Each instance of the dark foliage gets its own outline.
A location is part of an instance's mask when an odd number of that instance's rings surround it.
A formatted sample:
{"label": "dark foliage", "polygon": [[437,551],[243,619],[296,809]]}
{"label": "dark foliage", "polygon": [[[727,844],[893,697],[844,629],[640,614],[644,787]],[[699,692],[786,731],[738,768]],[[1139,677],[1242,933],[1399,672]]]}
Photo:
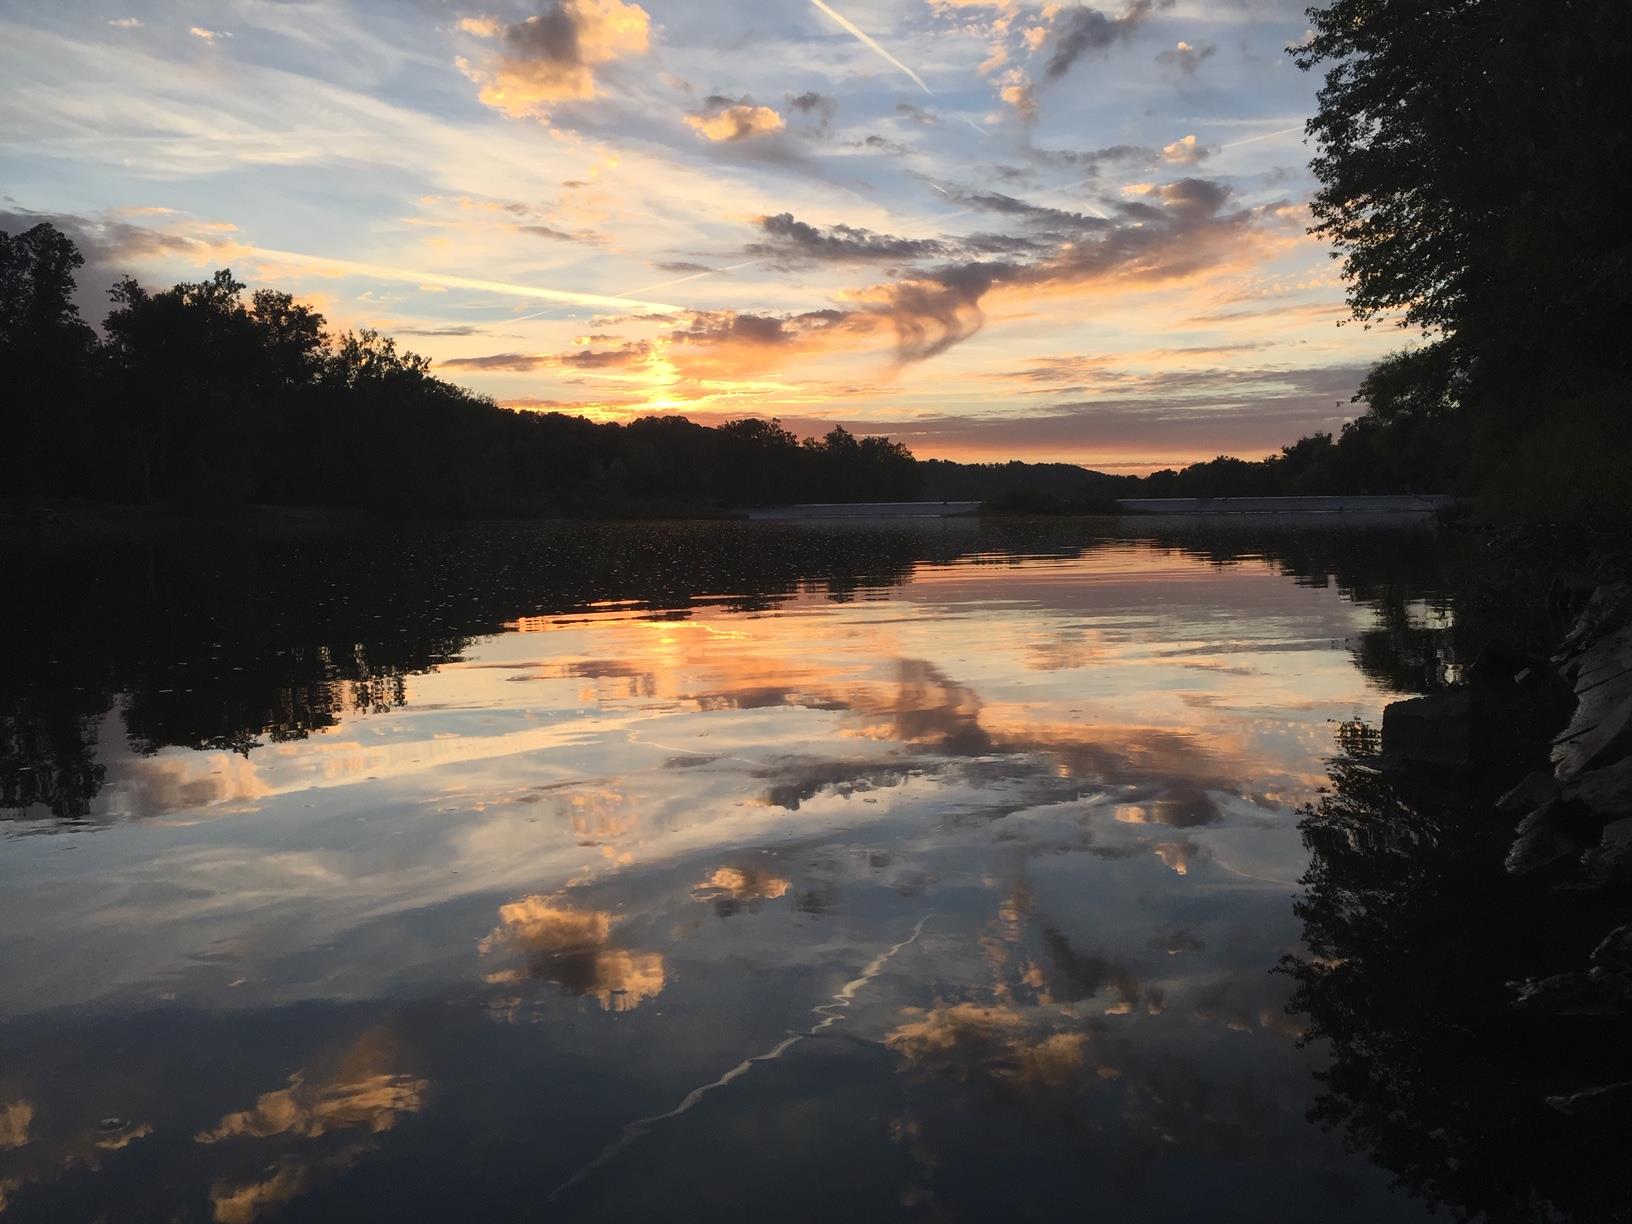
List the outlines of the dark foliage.
{"label": "dark foliage", "polygon": [[1178,470],[1156,471],[1142,481],[1140,497],[1213,497],[1395,494],[1456,492],[1461,485],[1465,464],[1454,421],[1444,418],[1384,418],[1370,412],[1345,425],[1337,439],[1325,432],[1305,437],[1258,462],[1223,456]]}
{"label": "dark foliage", "polygon": [[11,391],[0,417],[1,466],[11,496],[73,498],[219,512],[247,504],[348,508],[436,517],[655,516],[707,514],[738,506],[808,502],[975,500],[1014,514],[1114,513],[1117,497],[1443,491],[1456,487],[1464,445],[1454,418],[1420,402],[1417,354],[1378,368],[1369,385],[1379,409],[1346,427],[1340,439],[1317,433],[1258,463],[1225,457],[1144,478],[1108,475],[1068,464],[918,462],[901,444],[836,428],[820,439],[799,439],[775,420],[742,419],[712,429],[675,416],[604,424],[565,414],[510,411],[432,375],[429,362],[370,329],[331,335],[322,316],[283,292],[246,289],[227,272],[155,293],[128,278],[114,287],[102,339],[80,319],[73,303],[74,273],[84,262],[68,238],[45,223],[13,238],[0,233],[0,376]]}
{"label": "dark foliage", "polygon": [[1307,945],[1279,965],[1296,986],[1288,1010],[1306,1018],[1306,1039],[1329,1052],[1312,1116],[1395,1175],[1400,1186],[1456,1219],[1505,1224],[1632,1220],[1620,1167],[1625,1128],[1621,1118],[1549,1102],[1632,1076],[1623,1011],[1515,1007],[1521,981],[1580,970],[1608,929],[1628,918],[1625,889],[1590,889],[1560,877],[1510,874],[1505,865],[1522,811],[1499,809],[1498,798],[1532,771],[1551,772],[1550,749],[1575,700],[1547,663],[1580,606],[1557,582],[1590,544],[1485,531],[1477,536],[1446,532],[1442,592],[1424,591],[1413,579],[1370,589],[1375,625],[1351,644],[1357,664],[1379,685],[1402,694],[1436,690],[1453,681],[1468,697],[1469,761],[1463,770],[1414,763],[1373,727],[1351,722],[1338,729],[1339,756],[1329,763],[1329,787],[1299,822],[1310,860],[1295,907]]}
{"label": "dark foliage", "polygon": [[1065,504],[1138,496],[1139,478],[1108,475],[1066,463],[961,463],[935,459],[919,461],[923,478],[923,496],[930,500],[968,500],[993,501],[1013,497],[1046,499]]}
{"label": "dark foliage", "polygon": [[1342,262],[1354,316],[1420,329],[1426,345],[1380,364],[1360,392],[1372,407],[1364,429],[1397,428],[1410,454],[1434,454],[1448,440],[1473,459],[1472,480],[1493,498],[1620,515],[1632,510],[1623,422],[1632,388],[1632,351],[1621,336],[1632,304],[1632,243],[1623,217],[1632,171],[1621,93],[1632,48],[1632,6],[1621,0],[1335,0],[1309,10],[1311,39],[1292,51],[1301,68],[1326,70],[1317,113],[1307,128],[1317,143],[1314,233],[1332,241]]}
{"label": "dark foliage", "polygon": [[84,262],[69,240],[44,223],[14,238],[0,234],[0,376],[10,392],[0,424],[0,446],[10,493],[219,510],[248,503],[340,507],[441,516],[643,515],[695,513],[754,503],[909,500],[918,492],[917,466],[907,449],[882,437],[858,438],[842,428],[802,442],[774,421],[742,420],[714,429],[673,416],[604,424],[558,413],[514,412],[433,376],[427,361],[370,329],[331,336],[321,315],[286,294],[265,289],[248,296],[229,272],[155,293],[129,278],[115,286],[102,340],[80,319],[72,302],[75,270]]}

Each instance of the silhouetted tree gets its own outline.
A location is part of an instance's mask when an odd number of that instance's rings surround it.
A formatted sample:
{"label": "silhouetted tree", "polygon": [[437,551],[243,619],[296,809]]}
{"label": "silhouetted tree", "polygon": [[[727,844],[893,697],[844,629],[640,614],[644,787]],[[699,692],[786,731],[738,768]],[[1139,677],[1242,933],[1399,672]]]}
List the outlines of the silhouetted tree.
{"label": "silhouetted tree", "polygon": [[514,412],[433,376],[429,361],[368,328],[331,337],[320,314],[286,293],[263,288],[248,297],[230,271],[156,292],[127,277],[114,287],[103,341],[75,313],[73,272],[84,263],[70,239],[42,224],[0,246],[0,369],[10,390],[0,424],[13,492],[143,501],[217,510],[247,503],[335,506],[437,516],[573,515],[654,516],[796,500],[899,500],[914,497],[919,479],[911,452],[885,438],[856,438],[841,427],[803,445],[777,422],[743,420],[716,430],[673,416],[605,424],[557,413]]}
{"label": "silhouetted tree", "polygon": [[[1632,169],[1620,95],[1632,41],[1632,6],[1621,0],[1335,0],[1309,10],[1311,37],[1292,52],[1303,69],[1326,68],[1317,114],[1307,125],[1319,148],[1311,166],[1322,184],[1313,202],[1315,233],[1332,241],[1343,261],[1352,311],[1361,321],[1396,316],[1430,342],[1382,363],[1361,390],[1379,420],[1472,412],[1474,426],[1455,441],[1479,446],[1487,479],[1491,469],[1535,462],[1519,434],[1564,447],[1577,467],[1595,464],[1594,443],[1625,451],[1617,420],[1624,416],[1632,357],[1622,334],[1632,301],[1632,246],[1623,217]],[[1412,446],[1440,443],[1413,436]]]}
{"label": "silhouetted tree", "polygon": [[13,491],[47,493],[62,482],[68,455],[88,445],[83,410],[96,336],[80,317],[73,300],[76,272],[84,265],[83,257],[70,240],[49,224],[39,224],[15,236],[0,232],[0,397],[0,474]]}

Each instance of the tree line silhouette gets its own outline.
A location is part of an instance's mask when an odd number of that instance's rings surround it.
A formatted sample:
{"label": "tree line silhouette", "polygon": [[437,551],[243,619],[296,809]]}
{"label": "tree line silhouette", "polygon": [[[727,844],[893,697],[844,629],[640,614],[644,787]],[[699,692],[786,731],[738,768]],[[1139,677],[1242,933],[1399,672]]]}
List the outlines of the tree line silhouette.
{"label": "tree line silhouette", "polygon": [[748,505],[824,501],[977,500],[1015,511],[1106,513],[1123,497],[1439,491],[1455,484],[1457,437],[1437,420],[1360,418],[1337,437],[1317,433],[1258,463],[1224,457],[1146,478],[1106,475],[1069,464],[919,462],[902,444],[836,427],[822,438],[801,440],[775,420],[748,418],[709,428],[674,415],[605,423],[556,412],[512,411],[432,374],[429,361],[371,329],[331,333],[322,315],[284,291],[247,289],[225,269],[206,280],[154,292],[129,277],[116,284],[100,334],[81,318],[74,297],[83,257],[69,237],[45,222],[15,236],[0,233],[0,378],[10,390],[0,414],[0,462],[10,496],[153,504],[216,511],[247,504],[339,507],[446,517],[635,516],[704,513]]}
{"label": "tree line silhouette", "polygon": [[912,455],[897,443],[835,428],[823,438],[800,440],[775,421],[747,419],[711,429],[674,416],[605,424],[566,414],[511,411],[432,375],[429,362],[368,328],[331,335],[321,314],[286,293],[263,288],[249,295],[229,271],[155,293],[128,277],[115,286],[101,337],[82,320],[72,298],[82,255],[61,231],[42,223],[15,237],[0,235],[0,372],[11,389],[2,423],[6,482],[17,493],[212,509],[247,503],[349,507],[446,515],[657,514],[755,503],[912,499],[920,483]]}

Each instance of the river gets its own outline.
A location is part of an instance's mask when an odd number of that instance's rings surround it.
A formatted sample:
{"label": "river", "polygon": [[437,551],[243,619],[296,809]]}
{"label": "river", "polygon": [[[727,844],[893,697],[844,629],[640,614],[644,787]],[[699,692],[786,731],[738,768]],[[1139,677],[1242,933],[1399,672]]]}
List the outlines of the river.
{"label": "river", "polygon": [[1292,904],[1309,861],[1297,817],[1328,785],[1328,761],[1398,697],[1445,683],[1443,560],[1431,525],[930,522],[926,524],[685,524],[174,532],[14,549],[11,663],[0,680],[4,836],[0,850],[0,1200],[12,1220],[692,1219],[882,1219],[1411,1220],[1424,1213],[1381,1169],[1309,1120],[1325,1055],[1286,1006],[1292,983],[1272,969],[1304,946]]}

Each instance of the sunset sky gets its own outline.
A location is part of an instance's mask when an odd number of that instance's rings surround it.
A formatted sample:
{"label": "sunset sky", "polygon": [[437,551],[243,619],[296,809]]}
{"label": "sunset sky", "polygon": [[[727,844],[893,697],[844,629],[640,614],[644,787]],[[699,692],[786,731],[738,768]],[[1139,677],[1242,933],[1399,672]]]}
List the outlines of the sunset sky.
{"label": "sunset sky", "polygon": [[1394,330],[1343,326],[1342,287],[1326,246],[1305,234],[1313,182],[1302,132],[1318,83],[1284,53],[1305,34],[1304,0],[1117,0],[1109,7],[972,0],[201,0],[10,0],[0,12],[0,230],[52,219],[82,243],[84,312],[99,321],[106,285],[123,272],[164,284],[228,266],[253,287],[283,287],[316,304],[337,327],[375,326],[435,360],[435,372],[509,404],[614,419],[675,412],[705,423],[773,414],[803,434],[844,426],[900,439],[922,458],[1071,460],[1110,471],[1142,471],[1224,453],[1257,457],[1302,434],[1341,423],[1364,367],[1402,339]]}

